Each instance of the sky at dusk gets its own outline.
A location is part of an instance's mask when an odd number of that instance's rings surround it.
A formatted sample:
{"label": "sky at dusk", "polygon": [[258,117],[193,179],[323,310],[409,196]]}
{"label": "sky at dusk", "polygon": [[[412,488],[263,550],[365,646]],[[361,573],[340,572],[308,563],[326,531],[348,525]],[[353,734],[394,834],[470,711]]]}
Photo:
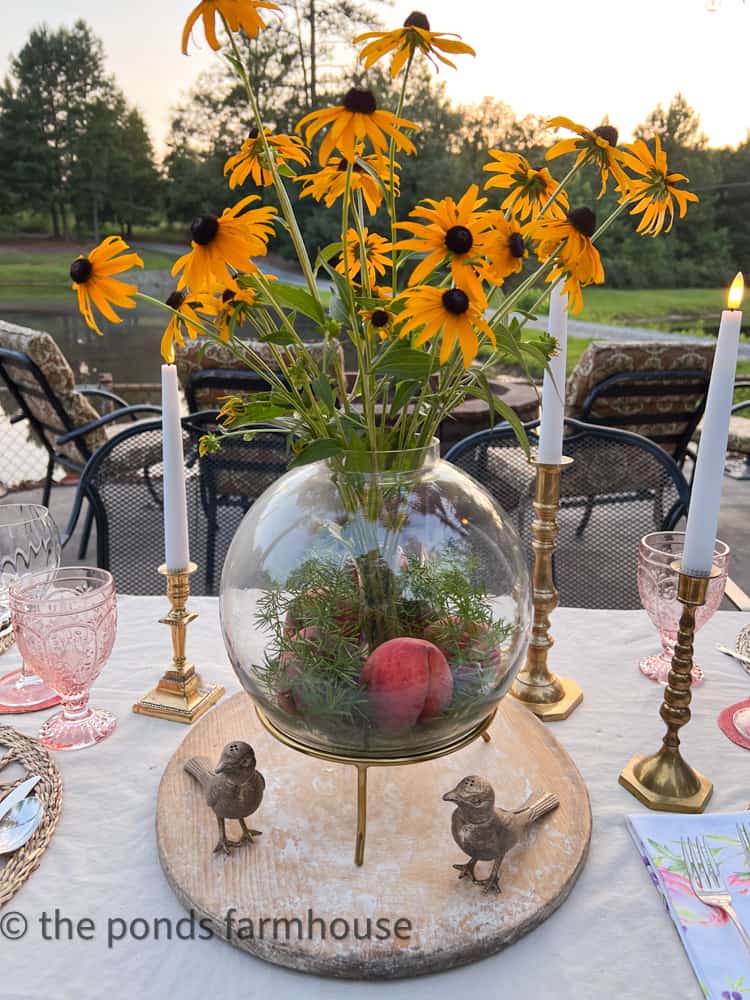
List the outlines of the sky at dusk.
{"label": "sky at dusk", "polygon": [[[658,103],[667,104],[678,90],[701,115],[701,125],[713,145],[735,145],[745,139],[750,125],[746,61],[750,39],[750,2],[722,0],[718,13],[707,12],[705,0],[629,0],[628,4],[599,0],[514,0],[502,4],[492,0],[426,0],[417,7],[427,13],[434,31],[456,31],[477,50],[477,58],[459,57],[458,72],[446,68],[439,76],[447,81],[448,95],[457,103],[477,102],[487,94],[507,102],[517,114],[565,115],[593,127],[607,114],[625,139]],[[201,39],[188,58],[179,53],[182,24],[193,3],[188,0],[29,0],[4,6],[0,39],[0,76],[7,71],[10,55],[21,47],[30,29],[44,21],[54,27],[83,17],[104,42],[108,66],[126,95],[145,115],[158,151],[167,133],[170,109],[190,87],[198,74],[217,58]],[[391,8],[383,8],[383,22],[389,27],[400,25],[415,3],[395,0]]]}

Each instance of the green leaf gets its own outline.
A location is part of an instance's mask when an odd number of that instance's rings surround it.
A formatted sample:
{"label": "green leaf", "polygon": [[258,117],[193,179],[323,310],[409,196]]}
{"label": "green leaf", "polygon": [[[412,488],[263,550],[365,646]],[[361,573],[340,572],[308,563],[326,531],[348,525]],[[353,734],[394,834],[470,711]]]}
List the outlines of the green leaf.
{"label": "green leaf", "polygon": [[325,318],[322,307],[314,297],[305,289],[299,286],[280,282],[274,282],[272,288],[274,297],[283,304],[322,324]]}
{"label": "green leaf", "polygon": [[261,342],[274,344],[278,346],[286,346],[295,345],[297,342],[290,332],[284,329],[280,329],[272,333],[260,337]]}
{"label": "green leaf", "polygon": [[328,438],[323,438],[315,441],[303,448],[290,464],[289,469],[297,467],[327,458],[339,453],[342,449],[342,445],[340,441]]}
{"label": "green leaf", "polygon": [[415,387],[418,383],[414,380],[406,380],[399,382],[393,395],[390,410],[390,416],[393,420],[396,414],[406,405],[411,401],[415,394]]}
{"label": "green leaf", "polygon": [[288,406],[280,406],[261,401],[248,403],[243,411],[224,425],[231,428],[238,428],[248,425],[261,423],[274,420],[279,417],[287,415],[293,411]]}
{"label": "green leaf", "polygon": [[335,406],[335,399],[329,379],[325,373],[321,373],[311,384],[317,398],[325,404],[329,411],[333,410]]}
{"label": "green leaf", "polygon": [[430,376],[432,368],[431,358],[426,352],[411,348],[406,344],[397,344],[386,354],[376,360],[373,367],[378,373],[392,376],[398,379],[425,380]]}
{"label": "green leaf", "polygon": [[522,422],[515,411],[506,403],[496,395],[490,393],[492,404],[499,415],[510,424],[515,433],[519,443],[528,459],[530,456],[530,447],[527,435]]}

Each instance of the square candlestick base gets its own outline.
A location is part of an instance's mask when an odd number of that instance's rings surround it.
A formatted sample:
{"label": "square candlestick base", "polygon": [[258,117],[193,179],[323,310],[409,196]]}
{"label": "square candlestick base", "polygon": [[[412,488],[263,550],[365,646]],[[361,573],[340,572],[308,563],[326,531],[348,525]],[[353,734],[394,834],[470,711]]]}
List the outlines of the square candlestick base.
{"label": "square candlestick base", "polygon": [[563,697],[557,700],[548,702],[532,700],[533,696],[533,688],[519,683],[518,678],[509,693],[543,721],[550,722],[566,720],[583,700],[583,691],[576,681],[570,678],[555,677],[556,684],[563,689]]}
{"label": "square candlestick base", "polygon": [[[695,814],[702,813],[711,797],[713,790],[712,782],[699,772],[691,768],[690,772],[698,788],[691,794],[672,795],[647,787],[640,778],[654,783],[655,776],[656,757],[649,758],[644,755],[637,755],[630,760],[619,776],[619,783],[638,799],[643,804],[652,810]],[[645,762],[650,761],[650,765]]]}
{"label": "square candlestick base", "polygon": [[213,684],[203,685],[199,683],[190,695],[185,695],[180,692],[165,690],[161,682],[134,705],[132,712],[171,721],[191,724],[200,717],[224,695],[225,690],[221,685]]}

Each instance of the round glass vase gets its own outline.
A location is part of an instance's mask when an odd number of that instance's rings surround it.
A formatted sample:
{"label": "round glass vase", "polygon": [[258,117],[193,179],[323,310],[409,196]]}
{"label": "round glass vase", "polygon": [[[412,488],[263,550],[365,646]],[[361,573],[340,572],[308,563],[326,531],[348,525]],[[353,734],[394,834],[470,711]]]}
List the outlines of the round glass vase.
{"label": "round glass vase", "polygon": [[366,760],[431,754],[462,738],[491,715],[523,662],[531,623],[530,582],[521,543],[508,519],[485,489],[456,467],[440,459],[438,441],[423,448],[396,452],[348,452],[291,470],[265,491],[246,514],[228,550],[221,581],[221,621],[228,653],[238,679],[270,722],[289,737],[323,753]]}

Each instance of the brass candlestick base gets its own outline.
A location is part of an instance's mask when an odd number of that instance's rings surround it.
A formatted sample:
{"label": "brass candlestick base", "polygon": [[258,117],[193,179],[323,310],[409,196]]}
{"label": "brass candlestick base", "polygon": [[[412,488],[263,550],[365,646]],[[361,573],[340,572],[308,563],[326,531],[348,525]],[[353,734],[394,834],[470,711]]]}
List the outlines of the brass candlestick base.
{"label": "brass candlestick base", "polygon": [[158,571],[167,578],[167,596],[172,606],[170,612],[160,622],[170,626],[173,646],[172,667],[166,671],[156,686],[133,706],[133,712],[167,720],[190,724],[201,716],[225,694],[223,686],[212,684],[204,684],[192,664],[187,664],[185,653],[186,627],[198,617],[197,613],[185,610],[190,591],[189,578],[198,567],[191,562],[185,570],[171,571],[163,564]]}
{"label": "brass candlestick base", "polygon": [[548,652],[554,641],[550,635],[550,614],[558,606],[559,596],[553,580],[552,563],[558,531],[557,516],[559,506],[561,469],[572,464],[573,459],[564,457],[560,465],[537,463],[536,472],[534,510],[537,514],[532,524],[533,547],[535,555],[533,577],[534,616],[532,634],[524,668],[518,674],[510,691],[511,695],[521,702],[543,721],[558,721],[567,718],[583,700],[583,691],[573,679],[557,677],[549,671],[547,665]]}
{"label": "brass candlestick base", "polygon": [[619,782],[648,808],[662,811],[692,813],[702,813],[714,790],[711,781],[689,766],[680,754],[679,730],[690,721],[691,681],[696,610],[705,603],[708,582],[720,572],[715,567],[706,577],[696,577],[683,573],[677,563],[673,567],[679,572],[678,599],[683,605],[677,640],[660,714],[667,727],[662,747],[656,754],[649,756],[638,755],[629,762],[619,776]]}

